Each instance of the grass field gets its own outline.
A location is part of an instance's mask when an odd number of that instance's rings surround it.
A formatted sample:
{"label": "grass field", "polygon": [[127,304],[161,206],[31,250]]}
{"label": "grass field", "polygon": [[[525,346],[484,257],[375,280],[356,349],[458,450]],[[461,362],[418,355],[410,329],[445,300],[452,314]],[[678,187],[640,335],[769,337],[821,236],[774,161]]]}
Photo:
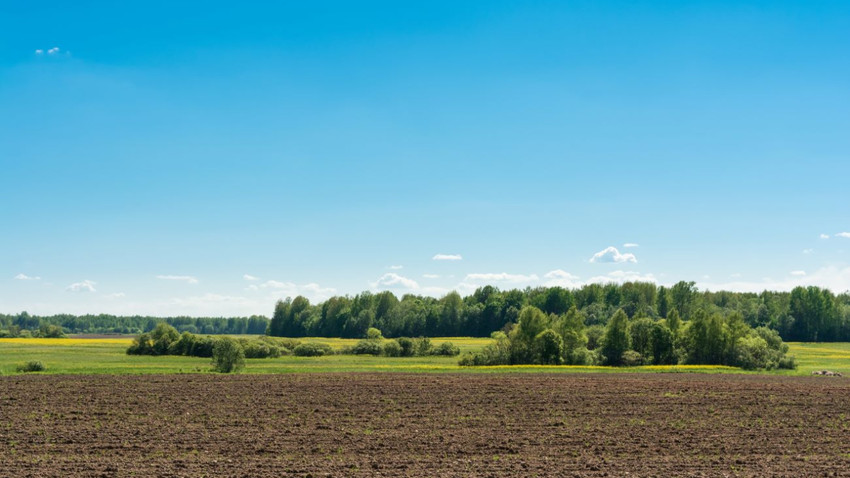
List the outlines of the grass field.
{"label": "grass field", "polygon": [[[70,338],[66,339],[0,339],[0,373],[7,375],[16,373],[17,365],[33,360],[41,361],[46,367],[46,373],[65,374],[139,374],[162,373],[192,373],[209,371],[211,361],[206,358],[175,356],[129,356],[124,353],[132,340],[127,338]],[[462,372],[466,373],[539,372],[684,372],[715,373],[748,373],[735,368],[719,366],[649,366],[625,368],[573,366],[530,366],[458,367],[456,357],[443,357],[439,356],[400,358],[342,355],[321,357],[297,357],[289,356],[273,359],[251,359],[247,361],[245,373],[347,372]],[[838,371],[850,377],[850,343],[791,343],[791,354],[797,357],[799,368],[793,371],[776,371],[768,373],[788,375],[808,375],[813,370],[824,369]],[[488,338],[432,338],[434,345],[449,341],[460,347],[462,352],[477,351],[492,341]],[[305,338],[301,341],[324,343],[338,349],[355,344],[356,339],[316,338]]]}

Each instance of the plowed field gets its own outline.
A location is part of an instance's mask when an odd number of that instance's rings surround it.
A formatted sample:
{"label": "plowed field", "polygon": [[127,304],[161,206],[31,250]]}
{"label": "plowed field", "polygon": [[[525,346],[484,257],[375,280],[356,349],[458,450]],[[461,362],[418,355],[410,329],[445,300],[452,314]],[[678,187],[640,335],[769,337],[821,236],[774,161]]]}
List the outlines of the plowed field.
{"label": "plowed field", "polygon": [[151,376],[0,376],[0,476],[624,476],[627,472],[634,476],[850,476],[850,380],[838,378],[670,374],[530,375],[292,374],[288,375],[226,376],[208,374]]}

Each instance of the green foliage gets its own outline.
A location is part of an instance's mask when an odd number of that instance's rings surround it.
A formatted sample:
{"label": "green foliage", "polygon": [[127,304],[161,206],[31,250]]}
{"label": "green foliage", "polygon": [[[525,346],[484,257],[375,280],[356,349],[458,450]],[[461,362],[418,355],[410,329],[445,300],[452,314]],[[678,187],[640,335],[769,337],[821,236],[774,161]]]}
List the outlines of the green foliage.
{"label": "green foliage", "polygon": [[383,346],[383,355],[390,357],[400,357],[402,354],[402,348],[398,340],[388,340]]}
{"label": "green foliage", "polygon": [[453,343],[447,341],[442,343],[438,346],[431,349],[431,355],[448,356],[456,356],[460,354],[460,348],[454,345]]}
{"label": "green foliage", "polygon": [[621,365],[624,352],[628,351],[630,347],[629,325],[627,316],[622,309],[616,312],[609,323],[606,329],[602,341],[601,353],[606,359],[606,364],[616,366]]}
{"label": "green foliage", "polygon": [[28,361],[27,363],[21,364],[16,367],[16,370],[21,373],[40,372],[44,371],[47,369],[41,361]]}
{"label": "green foliage", "polygon": [[644,361],[642,355],[636,351],[632,350],[628,350],[623,352],[620,359],[620,365],[627,366],[636,366],[643,365]]}
{"label": "green foliage", "polygon": [[42,324],[39,328],[36,337],[47,338],[62,338],[66,336],[61,326],[49,324]]}
{"label": "green foliage", "polygon": [[241,371],[245,365],[245,353],[242,346],[239,341],[228,337],[223,337],[217,339],[213,348],[212,363],[214,370],[221,373],[229,373]]}
{"label": "green foliage", "polygon": [[587,348],[590,350],[594,350],[599,349],[602,345],[603,338],[605,334],[605,327],[599,324],[595,324],[590,326],[585,329],[585,334],[587,338]]}
{"label": "green foliage", "polygon": [[379,340],[383,339],[382,331],[378,329],[373,327],[369,327],[365,335],[367,340]]}
{"label": "green foliage", "polygon": [[343,351],[344,354],[365,355],[372,355],[377,356],[383,354],[383,348],[379,340],[364,339],[359,341],[359,342],[349,349]]}
{"label": "green foliage", "polygon": [[329,355],[333,354],[333,350],[329,345],[314,343],[301,343],[292,350],[293,355],[301,357],[311,357]]}
{"label": "green foliage", "polygon": [[561,355],[563,347],[563,340],[558,333],[551,329],[546,329],[538,334],[534,339],[534,350],[538,358],[537,362],[544,364],[559,365],[562,361]]}

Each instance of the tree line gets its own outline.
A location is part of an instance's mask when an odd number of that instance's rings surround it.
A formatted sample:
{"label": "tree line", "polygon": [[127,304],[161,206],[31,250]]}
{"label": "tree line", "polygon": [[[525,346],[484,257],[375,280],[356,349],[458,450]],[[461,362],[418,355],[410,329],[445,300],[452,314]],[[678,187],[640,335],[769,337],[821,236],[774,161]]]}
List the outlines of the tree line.
{"label": "tree line", "polygon": [[33,336],[38,331],[48,326],[60,327],[66,334],[138,334],[150,332],[161,322],[169,324],[179,332],[214,335],[225,334],[265,334],[270,320],[262,316],[240,317],[235,318],[185,317],[118,316],[106,314],[77,316],[69,314],[62,314],[47,316],[30,315],[26,311],[16,315],[8,315],[0,314],[0,337]]}
{"label": "tree line", "polygon": [[835,294],[819,287],[798,287],[789,292],[766,291],[757,293],[699,291],[693,282],[681,281],[670,287],[644,282],[589,284],[580,288],[544,287],[504,290],[491,286],[480,287],[466,298],[454,291],[440,298],[408,294],[398,297],[390,291],[375,293],[366,291],[354,296],[336,296],[315,305],[302,296],[279,301],[276,305],[267,333],[273,336],[299,337],[312,336],[359,338],[371,327],[379,328],[386,337],[415,336],[486,336],[511,324],[517,324],[523,307],[532,306],[547,315],[561,316],[574,307],[580,313],[585,326],[606,326],[620,309],[628,320],[645,318],[656,321],[667,318],[673,309],[684,322],[703,316],[727,318],[734,315],[751,328],[763,327],[776,331],[782,339],[789,341],[850,341],[850,293]]}

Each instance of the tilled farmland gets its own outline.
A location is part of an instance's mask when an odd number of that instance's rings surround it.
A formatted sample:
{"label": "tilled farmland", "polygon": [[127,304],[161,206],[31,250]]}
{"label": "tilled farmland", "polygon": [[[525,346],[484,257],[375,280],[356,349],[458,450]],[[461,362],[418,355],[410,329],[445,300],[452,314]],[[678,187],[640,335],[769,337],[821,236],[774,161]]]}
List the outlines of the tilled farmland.
{"label": "tilled farmland", "polygon": [[452,375],[361,374],[221,375],[206,374],[145,376],[0,376],[0,476],[86,476],[586,476],[850,476],[850,380],[840,378],[669,374],[474,374]]}

